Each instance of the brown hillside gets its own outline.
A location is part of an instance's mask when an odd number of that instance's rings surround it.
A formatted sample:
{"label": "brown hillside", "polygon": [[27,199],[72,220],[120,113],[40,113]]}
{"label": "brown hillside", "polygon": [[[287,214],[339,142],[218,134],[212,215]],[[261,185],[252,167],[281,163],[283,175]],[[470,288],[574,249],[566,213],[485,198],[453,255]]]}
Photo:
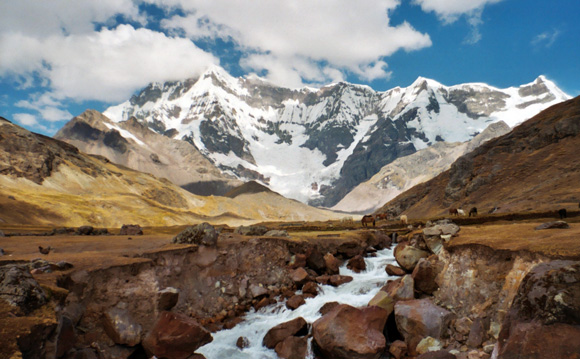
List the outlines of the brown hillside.
{"label": "brown hillside", "polygon": [[136,223],[145,226],[163,226],[184,225],[205,222],[236,225],[275,220],[322,220],[341,218],[340,214],[314,208],[272,193],[245,190],[234,198],[215,196],[204,197],[195,195],[175,185],[168,180],[134,170],[114,163],[101,156],[85,154],[70,144],[30,132],[0,117],[0,227],[14,225],[76,226],[89,225],[100,227],[117,228],[123,224]]}
{"label": "brown hillside", "polygon": [[496,206],[500,207],[499,212],[532,211],[556,210],[560,208],[577,209],[580,196],[580,96],[571,100],[552,106],[514,129],[509,133],[490,141],[473,151],[459,158],[450,169],[429,181],[416,186],[400,195],[383,206],[378,212],[389,211],[406,214],[413,218],[422,218],[446,214],[449,208],[463,208],[467,210],[474,206],[483,214]]}

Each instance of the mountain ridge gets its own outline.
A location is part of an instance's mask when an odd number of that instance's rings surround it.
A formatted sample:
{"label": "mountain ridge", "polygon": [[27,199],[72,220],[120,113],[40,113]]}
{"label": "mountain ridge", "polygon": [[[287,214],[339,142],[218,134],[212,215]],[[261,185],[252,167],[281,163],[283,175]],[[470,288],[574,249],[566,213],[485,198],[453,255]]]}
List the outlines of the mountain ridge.
{"label": "mountain ridge", "polygon": [[502,89],[479,83],[445,86],[435,81],[419,77],[411,86],[378,92],[367,86],[341,82],[316,89],[312,88],[292,89],[277,87],[261,79],[253,78],[234,78],[216,66],[196,79],[152,84],[123,104],[108,108],[104,114],[118,124],[132,117],[158,133],[191,143],[220,170],[243,181],[257,180],[284,196],[317,206],[332,207],[356,186],[372,177],[386,164],[440,141],[454,142],[470,140],[491,123],[502,120],[511,125],[521,122],[549,105],[569,98],[543,75],[530,84]]}
{"label": "mountain ridge", "polygon": [[203,222],[236,225],[268,221],[326,220],[341,218],[340,214],[310,207],[304,204],[270,193],[247,193],[234,198],[215,196],[197,196],[175,185],[171,181],[116,164],[101,155],[87,155],[68,143],[52,138],[30,132],[10,122],[1,120],[0,125],[0,222],[15,225],[79,226],[84,225],[113,228],[129,223],[137,223],[143,226],[164,226],[193,224]]}
{"label": "mountain ridge", "polygon": [[576,185],[580,179],[580,158],[577,153],[580,143],[580,96],[570,100],[554,105],[516,127],[510,132],[487,142],[457,159],[450,168],[432,179],[416,186],[398,196],[381,207],[377,212],[403,213],[415,218],[421,218],[444,215],[450,207],[470,209],[473,205],[480,211],[510,212],[523,211],[556,211],[561,208],[577,209],[580,201],[580,190]]}

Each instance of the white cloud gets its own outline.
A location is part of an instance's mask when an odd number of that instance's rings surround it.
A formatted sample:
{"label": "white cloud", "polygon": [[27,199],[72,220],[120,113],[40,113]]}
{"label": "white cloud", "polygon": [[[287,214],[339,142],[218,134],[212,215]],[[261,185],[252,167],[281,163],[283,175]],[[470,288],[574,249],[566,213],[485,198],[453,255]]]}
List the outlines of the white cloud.
{"label": "white cloud", "polygon": [[487,5],[497,3],[503,0],[413,0],[414,3],[420,5],[423,11],[428,12],[434,12],[444,21],[448,23],[454,22],[462,15],[466,15],[470,16],[475,12],[480,11]]}
{"label": "white cloud", "polygon": [[51,131],[49,128],[38,122],[37,118],[34,115],[26,113],[18,113],[13,115],[14,120],[18,123],[23,126],[30,127],[43,131],[47,131],[45,132]]}
{"label": "white cloud", "polygon": [[479,29],[483,23],[482,18],[482,13],[485,6],[499,2],[503,0],[413,0],[413,3],[420,5],[424,12],[435,12],[441,21],[447,24],[457,21],[461,16],[465,16],[470,27],[470,32],[463,41],[467,44],[475,44],[480,41],[482,36]]}
{"label": "white cloud", "polygon": [[329,80],[328,75],[336,79],[337,71],[347,71],[360,75],[369,80],[388,77],[390,73],[385,70],[384,59],[399,50],[411,51],[431,46],[429,35],[418,32],[406,22],[397,26],[390,25],[388,12],[399,6],[399,0],[369,0],[362,2],[347,0],[292,1],[272,0],[254,0],[249,2],[222,0],[173,0],[162,2],[166,6],[179,6],[187,14],[165,20],[162,25],[167,29],[186,34],[193,39],[208,38],[220,38],[234,41],[244,51],[250,54],[241,63],[248,71],[267,71],[267,79],[280,84],[294,86],[305,80],[323,82]]}
{"label": "white cloud", "polygon": [[135,29],[129,25],[120,25],[112,30],[104,29],[99,32],[65,36],[60,34],[41,39],[18,33],[7,33],[0,36],[0,51],[3,55],[3,62],[0,68],[0,75],[17,74],[21,77],[29,79],[36,75],[48,80],[54,98],[69,98],[77,100],[124,101],[135,91],[150,82],[184,78],[200,74],[208,65],[219,62],[214,56],[203,51],[193,44],[189,39],[169,37],[161,33],[146,29]]}
{"label": "white cloud", "polygon": [[551,47],[560,35],[561,34],[560,30],[556,29],[553,30],[544,32],[538,35],[531,41],[532,45],[537,46],[543,46],[547,48]]}
{"label": "white cloud", "polygon": [[31,114],[25,113],[18,113],[13,116],[16,121],[22,125],[31,126],[38,124],[38,122],[35,116]]}
{"label": "white cloud", "polygon": [[11,32],[41,38],[56,34],[76,34],[93,32],[95,23],[110,23],[115,15],[121,15],[128,19],[142,23],[146,22],[145,16],[139,14],[137,3],[132,0],[77,0],[73,1],[67,0],[20,0],[16,1],[3,1],[0,14],[0,32],[5,33]]}

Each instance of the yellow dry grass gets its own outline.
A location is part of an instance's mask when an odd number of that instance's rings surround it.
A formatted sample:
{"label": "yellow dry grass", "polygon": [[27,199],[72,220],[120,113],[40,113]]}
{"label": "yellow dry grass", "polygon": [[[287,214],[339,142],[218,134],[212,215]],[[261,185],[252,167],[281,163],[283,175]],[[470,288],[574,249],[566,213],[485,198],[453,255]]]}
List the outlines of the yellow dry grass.
{"label": "yellow dry grass", "polygon": [[569,223],[570,229],[559,229],[537,230],[533,229],[544,222],[532,221],[525,222],[505,222],[501,223],[466,226],[461,227],[458,237],[453,238],[450,243],[450,247],[472,244],[478,244],[487,246],[493,249],[515,251],[527,251],[542,254],[554,258],[580,258],[580,223]]}

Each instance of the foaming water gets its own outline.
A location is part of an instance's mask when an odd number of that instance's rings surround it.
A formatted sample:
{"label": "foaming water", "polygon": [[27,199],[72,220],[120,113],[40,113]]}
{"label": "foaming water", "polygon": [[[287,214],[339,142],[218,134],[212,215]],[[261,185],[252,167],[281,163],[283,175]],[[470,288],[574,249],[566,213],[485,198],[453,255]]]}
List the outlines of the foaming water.
{"label": "foaming water", "polygon": [[[348,269],[343,265],[340,269],[340,274],[352,276],[354,280],[338,287],[333,287],[329,285],[319,285],[319,293],[316,297],[306,299],[306,303],[293,311],[286,308],[284,301],[263,308],[258,311],[249,312],[245,317],[244,321],[232,329],[224,330],[214,333],[212,342],[195,351],[202,354],[208,359],[238,358],[243,359],[278,359],[276,352],[261,345],[262,341],[268,330],[277,325],[301,316],[310,324],[322,316],[318,311],[325,303],[335,301],[342,304],[348,304],[355,307],[365,306],[386,282],[389,277],[385,271],[386,265],[394,262],[393,252],[390,248],[376,252],[376,257],[365,258],[366,270],[360,273],[356,273]],[[239,337],[246,337],[249,341],[249,346],[241,350],[235,345]]]}

